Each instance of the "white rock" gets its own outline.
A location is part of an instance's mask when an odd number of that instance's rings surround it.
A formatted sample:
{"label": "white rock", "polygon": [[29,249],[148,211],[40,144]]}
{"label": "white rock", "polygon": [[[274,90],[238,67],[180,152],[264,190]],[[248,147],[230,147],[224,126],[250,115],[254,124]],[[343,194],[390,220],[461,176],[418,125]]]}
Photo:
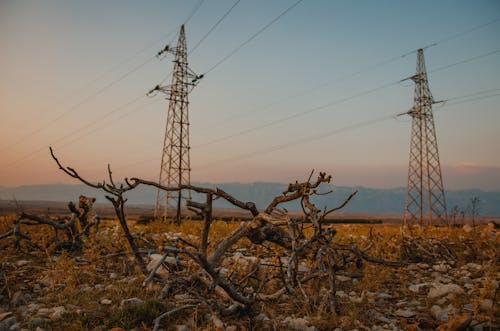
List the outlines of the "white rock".
{"label": "white rock", "polygon": [[[148,272],[152,272],[154,268],[156,268],[161,261],[163,257],[163,255],[159,254],[152,254],[150,257],[150,261],[146,267]],[[156,274],[160,276],[165,277],[169,274],[168,270],[163,266],[161,266],[157,269]],[[175,265],[177,264],[177,260],[173,257],[169,256],[168,255],[164,261],[164,263],[171,265]]]}
{"label": "white rock", "polygon": [[445,295],[454,294],[460,294],[464,293],[464,292],[463,288],[456,284],[434,284],[434,287],[430,289],[430,290],[427,296],[431,299],[437,298]]}
{"label": "white rock", "polygon": [[417,284],[413,284],[408,287],[408,289],[412,292],[417,293],[422,289],[430,286],[430,284],[428,283],[421,283]]}
{"label": "white rock", "polygon": [[103,299],[100,301],[100,304],[105,305],[111,305],[112,303],[113,302],[109,299],[105,299],[107,298]]}
{"label": "white rock", "polygon": [[370,320],[376,320],[385,323],[392,323],[392,321],[384,315],[381,313],[373,309],[369,309],[367,312],[367,316],[368,316]]}
{"label": "white rock", "polygon": [[51,287],[53,284],[53,280],[49,275],[45,275],[43,278],[38,281],[38,285],[39,284],[44,287]]}
{"label": "white rock", "polygon": [[349,300],[354,303],[362,303],[363,301],[363,297],[361,296],[362,297],[357,296],[357,294],[353,291],[349,293]]}
{"label": "white rock", "polygon": [[465,267],[471,272],[478,272],[482,270],[482,266],[478,264],[474,263],[467,263]]}
{"label": "white rock", "polygon": [[462,228],[464,232],[469,233],[473,231],[473,227],[471,225],[467,224],[465,224]]}
{"label": "white rock", "polygon": [[246,256],[239,252],[236,252],[230,259],[233,265],[233,267],[244,269],[248,269],[259,262],[258,258],[254,256]]}
{"label": "white rock", "polygon": [[449,266],[445,265],[447,264],[442,263],[440,264],[435,265],[431,268],[434,268],[432,269],[438,272],[443,272],[443,273],[448,271],[449,270]]}
{"label": "white rock", "polygon": [[305,272],[309,271],[309,269],[307,265],[304,261],[301,261],[298,266],[298,271],[301,272]]}
{"label": "white rock", "polygon": [[474,311],[474,305],[471,303],[467,303],[469,304],[464,304],[463,306],[463,310],[466,311],[470,312]]}
{"label": "white rock", "polygon": [[270,321],[270,319],[267,315],[263,313],[259,313],[255,318],[256,321]]}
{"label": "white rock", "polygon": [[424,263],[418,263],[417,266],[421,269],[425,269],[423,270],[428,269],[429,269],[430,266],[428,264]]}
{"label": "white rock", "polygon": [[488,311],[492,309],[493,307],[493,301],[490,299],[483,299],[480,305],[481,310],[486,311]]}
{"label": "white rock", "polygon": [[421,302],[417,300],[413,300],[408,303],[408,306],[413,307],[417,307],[417,309],[421,310],[423,308]]}
{"label": "white rock", "polygon": [[378,299],[389,299],[393,298],[392,295],[391,295],[387,293],[379,293],[377,296]]}
{"label": "white rock", "polygon": [[223,277],[227,277],[230,273],[230,270],[226,268],[222,267],[218,270],[219,275]]}
{"label": "white rock", "polygon": [[361,297],[351,297],[349,298],[352,303],[357,303],[359,304],[363,302],[363,298]]}
{"label": "white rock", "polygon": [[337,275],[336,278],[339,282],[346,282],[351,280],[351,278],[346,276],[341,275]]}
{"label": "white rock", "polygon": [[65,307],[63,306],[60,306],[52,308],[52,314],[50,315],[50,319],[54,321],[56,321],[62,319],[63,316],[66,311]]}
{"label": "white rock", "polygon": [[41,316],[45,316],[51,313],[51,310],[48,308],[40,308],[39,310],[38,308],[37,315]]}
{"label": "white rock", "polygon": [[349,296],[343,291],[341,289],[340,291],[336,291],[336,296],[340,298],[345,298]]}
{"label": "white rock", "polygon": [[415,316],[417,314],[414,311],[405,309],[399,309],[395,311],[395,314],[398,316],[408,318]]}
{"label": "white rock", "polygon": [[409,264],[406,269],[409,271],[416,271],[420,268],[415,264]]}
{"label": "white rock", "polygon": [[317,329],[313,326],[309,326],[309,321],[303,318],[301,318],[287,317],[282,323],[286,325],[290,330],[301,331],[314,331]]}
{"label": "white rock", "polygon": [[132,297],[134,298],[125,299],[121,301],[120,305],[123,307],[127,307],[140,304],[144,301],[136,297]]}
{"label": "white rock", "polygon": [[447,277],[440,274],[441,273],[434,272],[432,276],[435,278],[434,281],[434,283],[440,283],[447,284],[452,282],[452,280]]}
{"label": "white rock", "polygon": [[13,264],[17,267],[22,267],[31,263],[31,261],[27,260],[21,260],[17,261]]}
{"label": "white rock", "polygon": [[448,299],[445,297],[444,297],[440,299],[435,302],[435,303],[439,305],[443,305],[446,304],[446,303]]}
{"label": "white rock", "polygon": [[447,322],[448,320],[448,312],[444,309],[437,305],[433,305],[430,310],[432,315],[436,318],[436,320],[443,322]]}
{"label": "white rock", "polygon": [[111,284],[110,284],[106,286],[105,285],[105,290],[108,291],[118,291],[118,289],[115,285]]}

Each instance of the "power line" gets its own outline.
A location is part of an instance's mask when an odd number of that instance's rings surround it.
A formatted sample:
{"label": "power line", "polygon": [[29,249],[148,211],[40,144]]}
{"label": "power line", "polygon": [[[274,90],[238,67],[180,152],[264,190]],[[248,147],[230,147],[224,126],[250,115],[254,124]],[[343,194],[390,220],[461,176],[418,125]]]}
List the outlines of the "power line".
{"label": "power line", "polygon": [[201,6],[203,4],[204,0],[199,0],[199,2],[195,6],[188,17],[184,22],[183,24],[187,24],[195,14]]}
{"label": "power line", "polygon": [[447,65],[435,68],[429,71],[429,73],[443,70],[459,65],[467,63],[483,58],[499,53],[500,53],[500,48],[496,50],[492,51],[482,54],[463,60]]}
{"label": "power line", "polygon": [[113,66],[109,69],[105,71],[100,75],[95,78],[85,85],[90,85],[94,83],[102,78],[108,74],[113,72],[117,70],[118,68],[124,64],[129,62],[134,59],[140,54],[151,48],[157,44],[161,41],[168,38],[174,34],[177,30],[178,29],[173,29],[168,33],[152,42],[146,46],[139,50],[129,57],[121,61],[117,64]]}
{"label": "power line", "polygon": [[194,146],[194,148],[201,147],[214,144],[228,139],[243,135],[266,128],[297,118],[307,115],[311,113],[321,111],[333,106],[367,95],[386,88],[399,84],[400,80],[382,85],[362,92],[337,100],[312,108],[284,117],[271,121],[267,123],[256,126],[239,131],[235,133],[211,140],[200,145]]}
{"label": "power line", "polygon": [[[103,93],[112,86],[121,81],[153,60],[156,56],[153,56],[144,61],[113,81],[109,83],[100,89],[89,95],[67,110],[59,115],[53,120],[29,133],[20,139],[6,147],[2,151],[7,150],[17,145],[28,138],[28,137],[38,133],[46,129],[54,124],[70,113],[75,111],[76,109],[96,96]],[[144,97],[142,93],[141,95],[114,109],[106,113],[95,120],[53,141],[49,145],[53,145],[70,137],[92,126],[110,116],[114,113],[127,107],[136,102]],[[7,165],[9,167],[27,159],[36,154],[44,150],[47,147],[42,147],[18,159]],[[196,6],[191,12],[187,19],[183,22],[187,22],[190,20],[200,7],[204,0],[200,0]],[[105,125],[98,127],[101,128],[107,126]],[[74,139],[75,141],[79,139]]]}
{"label": "power line", "polygon": [[[500,17],[495,19],[487,22],[473,27],[455,34],[445,37],[435,42],[426,45],[420,48],[425,50],[426,49],[439,45],[458,38],[473,32],[484,28],[495,23],[500,21]],[[417,52],[417,49],[406,53],[401,57],[405,57],[409,55],[413,54]]]}
{"label": "power line", "polygon": [[158,103],[162,99],[156,99],[146,105],[142,105],[135,107],[129,111],[116,118],[111,119],[99,126],[71,140],[67,141],[63,144],[58,146],[59,150],[78,141],[90,134],[98,131],[104,128],[117,123],[127,117],[140,110],[143,110],[148,108],[154,104]]}
{"label": "power line", "polygon": [[[341,103],[363,96],[399,83],[399,81],[380,86],[336,101],[301,112],[269,122],[263,125],[257,126],[240,131],[233,134],[218,138],[195,147],[200,147],[213,144],[225,140],[239,136],[265,128],[296,118],[300,117],[313,112],[319,111],[334,105]],[[443,70],[499,53],[500,50],[496,50],[476,56],[431,70],[428,72],[435,72]],[[263,32],[263,31],[287,12],[300,3],[303,0],[299,0],[283,12],[281,14],[258,32]],[[135,68],[128,73],[119,78],[119,80],[107,85],[111,85],[125,78],[130,73],[137,70],[148,62],[148,61]],[[491,24],[499,20],[499,19],[479,26],[461,33],[461,35]],[[223,16],[215,25],[219,24],[239,2],[241,0],[238,0]],[[379,63],[376,66],[387,64],[405,55],[401,55]],[[197,5],[196,10],[200,7],[203,0]],[[360,71],[351,74],[356,76]],[[256,33],[250,40],[256,37]],[[455,38],[460,34],[456,34],[453,38]],[[83,129],[84,129],[91,125],[86,125]],[[98,121],[98,120],[92,123],[91,126]],[[195,11],[189,16],[192,17]],[[444,39],[442,40],[447,40],[451,38]],[[108,114],[103,117],[109,116]],[[131,103],[136,101],[135,99]]]}
{"label": "power line", "polygon": [[[115,124],[127,117],[140,110],[143,110],[148,108],[154,104],[158,103],[162,99],[155,99],[154,101],[149,103],[145,105],[140,105],[133,108],[129,111],[116,118],[108,120],[101,125],[96,127],[95,128],[80,135],[73,139],[65,141],[65,143],[57,146],[58,149],[62,149],[86,137],[90,134],[98,131]],[[105,118],[109,116],[113,112],[120,110],[129,106],[139,99],[139,98],[130,102],[114,109],[113,111],[106,114],[100,118],[68,134],[63,137],[56,139],[47,145],[53,146],[62,141],[96,124]],[[46,150],[47,146],[44,146],[5,166],[9,167],[14,165],[22,161],[31,160],[35,157],[34,155]]]}
{"label": "power line", "polygon": [[[194,52],[194,50],[198,48],[201,44],[215,29],[230,13],[236,6],[241,0],[237,0],[228,10],[208,31],[195,45],[188,53],[188,55],[189,55]],[[167,80],[167,79],[171,77],[172,71],[170,71],[161,81],[158,85],[163,85]]]}
{"label": "power line", "polygon": [[[0,152],[4,152],[18,145],[31,136],[40,133],[53,125],[69,114],[73,112],[83,105],[97,96],[100,95],[116,84],[120,82],[152,61],[155,57],[153,56],[133,68],[101,88],[88,95],[72,106],[58,115],[53,119],[45,124],[40,126],[32,131],[26,134],[14,142],[2,148]],[[130,57],[113,66],[112,68],[99,75],[88,83],[84,85],[85,86],[79,90],[82,90],[91,85],[109,73],[114,71],[124,63],[126,63],[135,58],[135,57],[151,47],[158,42],[172,35],[177,30],[175,29],[170,32],[166,35],[140,50]],[[184,22],[187,22],[191,19],[201,6],[204,0],[200,0],[192,10],[188,17]]]}
{"label": "power line", "polygon": [[[266,154],[291,147],[326,138],[338,134],[355,130],[392,119],[394,119],[400,114],[396,113],[352,124],[347,126],[308,136],[285,143],[276,145],[270,147],[239,155],[211,162],[197,167],[198,168],[204,168],[218,164],[222,164],[226,162],[234,162],[249,158],[258,155]],[[500,96],[500,92],[495,94],[479,97],[461,102],[460,103],[476,101],[493,97]],[[464,96],[448,99],[450,100],[464,97]],[[453,103],[449,106],[459,103]],[[483,91],[478,93],[484,93]]]}
{"label": "power line", "polygon": [[207,74],[212,71],[223,63],[231,57],[246,45],[249,43],[275,23],[296,6],[304,0],[299,0],[288,7],[276,17],[260,29],[246,40],[221,59],[206,71],[205,74]]}
{"label": "power line", "polygon": [[195,45],[188,53],[188,55],[192,54],[200,45],[215,29],[231,12],[239,3],[242,0],[236,0],[235,2],[225,13],[208,31]]}
{"label": "power line", "polygon": [[[333,101],[323,105],[319,106],[287,116],[259,125],[249,128],[224,136],[214,139],[197,146],[193,146],[194,148],[207,146],[236,137],[240,136],[266,128],[300,117],[301,117],[314,112],[321,111],[332,106],[349,101],[398,84],[410,78],[406,79],[400,80],[379,86],[356,94],[342,99]],[[474,61],[500,52],[500,50],[497,50],[476,56],[434,69],[427,72],[436,72],[450,68],[459,65]]]}
{"label": "power line", "polygon": [[[131,105],[141,99],[145,97],[142,93],[141,95],[122,105],[111,110],[103,115],[97,119],[57,139],[52,141],[49,145],[53,145],[70,137],[77,133],[82,131],[92,126],[116,112],[125,108]],[[6,165],[8,167],[12,166],[28,159],[32,156],[46,149],[46,145],[25,155]]]}
{"label": "power line", "polygon": [[[196,147],[206,146],[212,144],[238,136],[240,136],[264,128],[269,127],[282,122],[306,115],[307,114],[321,110],[334,105],[340,103],[365,95],[396,84],[400,82],[401,81],[387,84],[339,100],[301,112],[258,126],[246,129],[227,136],[221,137]],[[446,69],[475,60],[496,54],[500,52],[500,50],[495,50],[490,52],[459,61],[452,64],[436,68],[428,72],[434,72]],[[142,95],[141,96],[120,107],[109,112],[95,121],[80,128],[75,132],[80,132],[96,123],[102,119],[132,103],[136,102]],[[126,74],[120,77],[118,81],[110,83],[111,85],[125,78],[130,73],[139,69],[144,63],[139,66],[134,68]],[[74,134],[75,131],[55,141],[58,142]],[[16,160],[13,165],[26,158],[26,157]],[[31,155],[42,150],[40,149],[29,154]],[[297,1],[294,5],[298,5]],[[289,7],[289,10],[294,7]],[[458,104],[456,102],[451,104]],[[496,95],[491,96],[489,97],[497,96]]]}
{"label": "power line", "polygon": [[470,33],[484,28],[500,21],[500,18],[495,18],[495,19],[468,29],[455,34],[444,38],[438,41],[433,44],[441,44],[463,36]]}
{"label": "power line", "polygon": [[402,55],[400,56],[394,57],[377,63],[371,66],[364,69],[360,70],[354,72],[343,76],[335,80],[329,80],[325,82],[305,90],[300,91],[297,93],[290,94],[267,105],[262,107],[256,108],[250,111],[243,114],[238,114],[231,116],[217,122],[216,127],[224,125],[228,122],[238,118],[242,118],[268,109],[274,106],[290,100],[296,99],[303,96],[310,94],[320,89],[345,81],[349,79],[357,76],[362,73],[373,70],[391,63],[403,57]]}
{"label": "power line", "polygon": [[[205,167],[222,162],[236,160],[240,157],[247,158],[257,155],[263,151],[262,153],[267,153],[313,141],[337,134],[353,130],[390,119],[397,119],[401,113],[396,113],[385,116],[376,118],[370,120],[357,123],[344,127],[335,129],[322,133],[306,137],[290,142],[263,149],[233,157],[216,161],[209,164],[202,165],[201,167]],[[500,96],[500,93],[482,96],[477,97],[473,99],[468,99],[463,101],[448,103],[449,101],[462,99],[498,91],[500,91],[499,87],[494,89],[482,90],[467,94],[453,97],[445,100],[447,102],[442,106],[445,107],[468,102],[478,101],[484,99]],[[150,162],[153,158],[149,158],[146,160],[141,160],[119,167],[115,167],[115,169],[122,169]],[[441,107],[435,111],[441,111]]]}
{"label": "power line", "polygon": [[[271,121],[262,125],[256,126],[239,131],[232,134],[214,139],[200,145],[192,146],[195,148],[203,147],[221,142],[233,138],[247,134],[265,128],[296,118],[300,117],[313,112],[319,111],[332,106],[338,104],[375,92],[391,86],[396,85],[403,80],[400,80],[373,88],[348,97],[338,100],[291,115],[286,117]],[[473,57],[473,58],[456,62],[452,64],[436,68],[428,72],[434,72],[446,69],[465,63],[469,62],[473,59],[479,59],[489,55],[495,54],[497,52],[488,52],[488,53]],[[451,98],[445,101],[449,101],[485,93],[496,91],[500,89],[491,89]],[[137,162],[123,167],[127,167],[147,162],[148,161],[139,161]],[[463,102],[454,102],[447,105],[452,105],[460,103],[469,102],[468,100]],[[498,94],[487,96],[488,97],[493,97]],[[481,98],[477,98],[471,101],[483,99]]]}
{"label": "power line", "polygon": [[[120,66],[136,58],[140,54],[151,48],[161,41],[167,39],[173,35],[179,29],[175,28],[168,33],[150,43],[139,50],[129,57],[112,66],[111,68],[105,71],[100,75],[92,80],[85,85],[90,85],[99,80],[106,75],[117,70]],[[191,11],[189,15],[183,23],[187,23],[191,19],[201,6],[204,0],[200,0]],[[170,44],[175,38],[175,34],[169,42]]]}
{"label": "power line", "polygon": [[460,99],[463,99],[476,96],[483,94],[488,94],[492,92],[495,92],[500,91],[500,88],[493,88],[495,89],[490,89],[478,91],[464,95],[454,97],[446,99],[445,101],[446,103],[449,101]]}
{"label": "power line", "polygon": [[[450,103],[446,101],[443,107],[452,106],[467,103],[495,97],[500,96],[500,93],[492,93],[494,94],[489,94],[481,96],[478,96],[470,98],[471,97],[464,99],[466,100],[452,102]],[[457,99],[459,98],[454,98],[452,99],[448,99],[451,100]],[[500,90],[500,89],[497,89],[497,91]]]}
{"label": "power line", "polygon": [[[416,53],[416,49],[411,51],[403,53],[403,54],[383,60],[368,67],[351,73],[334,80],[328,80],[311,88],[295,93],[288,95],[265,106],[253,109],[252,111],[241,114],[237,114],[227,117],[227,118],[217,122],[216,126],[218,127],[228,122],[238,118],[246,117],[252,114],[266,110],[275,105],[310,94],[325,87],[342,82],[366,72],[374,70],[406,57],[407,56]],[[460,32],[443,38],[437,41],[424,46],[423,49],[433,47],[481,29],[500,21],[500,17],[495,19]]]}
{"label": "power line", "polygon": [[222,163],[229,162],[239,161],[243,159],[249,158],[257,155],[266,154],[291,147],[307,143],[325,138],[334,135],[358,129],[364,127],[372,125],[389,119],[393,119],[397,114],[385,115],[387,116],[380,117],[365,121],[360,122],[340,128],[335,129],[331,130],[318,134],[312,135],[285,143],[254,151],[249,153],[242,154],[232,157],[205,164],[198,167],[198,168],[202,168],[211,166]]}
{"label": "power line", "polygon": [[136,66],[117,79],[109,83],[100,89],[94,92],[82,99],[77,103],[60,114],[55,118],[43,125],[38,127],[32,131],[28,133],[16,141],[3,148],[0,152],[3,152],[12,148],[18,145],[29,137],[33,135],[43,131],[52,126],[66,116],[76,110],[81,106],[90,100],[99,95],[103,93],[111,87],[121,81],[147,64],[152,61],[156,57],[152,57],[147,60]]}

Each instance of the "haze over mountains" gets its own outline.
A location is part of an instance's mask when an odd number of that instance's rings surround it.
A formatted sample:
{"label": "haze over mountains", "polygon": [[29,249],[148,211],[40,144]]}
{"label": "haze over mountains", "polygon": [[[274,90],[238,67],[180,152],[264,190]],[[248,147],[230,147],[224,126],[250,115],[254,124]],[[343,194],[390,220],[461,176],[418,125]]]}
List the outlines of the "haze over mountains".
{"label": "haze over mountains", "polygon": [[[340,187],[332,185],[330,187],[324,186],[322,192],[333,190],[332,194],[314,197],[314,201],[318,207],[333,207],[339,204],[355,190],[359,192],[342,211],[356,213],[403,213],[405,198],[405,188],[379,189],[360,187]],[[54,184],[56,185],[41,185],[10,187],[0,187],[0,200],[63,201],[76,201],[81,194],[98,198],[96,202],[107,202],[102,192],[82,185]],[[276,196],[282,193],[286,188],[287,184],[279,183],[260,182],[251,184],[235,183],[194,183],[194,185],[209,187],[219,187],[242,201],[254,201],[259,208],[263,208]],[[445,193],[449,210],[454,206],[458,206],[460,210],[466,210],[472,197],[479,197],[479,215],[500,215],[500,190],[486,191],[474,189],[466,190],[449,190]],[[148,187],[139,187],[127,194],[129,205],[137,204],[146,205],[154,205],[155,189]],[[218,199],[214,206],[223,207],[232,207],[226,202]],[[297,210],[301,207],[296,203],[284,206],[290,210]],[[203,197],[194,195],[194,200],[203,201]]]}

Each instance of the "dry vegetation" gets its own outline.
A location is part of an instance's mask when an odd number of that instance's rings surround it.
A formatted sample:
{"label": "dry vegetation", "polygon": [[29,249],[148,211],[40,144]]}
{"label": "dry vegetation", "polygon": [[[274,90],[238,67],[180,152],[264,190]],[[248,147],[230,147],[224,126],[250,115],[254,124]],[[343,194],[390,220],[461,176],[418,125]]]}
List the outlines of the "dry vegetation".
{"label": "dry vegetation", "polygon": [[[332,193],[321,191],[321,184],[330,182],[331,177],[323,173],[302,183],[293,183],[263,210],[258,210],[253,203],[241,201],[223,191],[191,186],[187,187],[167,188],[139,179],[126,180],[124,184],[116,185],[108,168],[109,182],[91,183],[80,177],[74,169],[64,166],[53,156],[61,170],[95,189],[104,190],[116,213],[116,220],[101,221],[91,208],[92,199],[81,198],[79,205],[69,204],[69,215],[35,215],[24,213],[2,217],[0,224],[0,330],[131,330],[396,330],[493,330],[500,326],[498,306],[500,243],[494,222],[488,226],[405,228],[395,225],[326,225],[326,216],[343,207],[355,193],[339,206],[330,210],[320,210],[313,203],[315,195]],[[124,193],[140,185],[151,185],[166,190],[192,189],[207,196],[205,203],[187,203],[202,217],[203,221],[185,221],[179,226],[158,220],[142,223],[127,218]],[[227,223],[213,218],[212,201],[216,198],[225,199],[250,214],[246,220]],[[300,200],[303,217],[292,219],[281,203]]]}
{"label": "dry vegetation", "polygon": [[[29,232],[34,243],[46,250],[33,250],[23,243],[18,251],[9,240],[1,240],[1,303],[3,312],[12,312],[21,328],[55,330],[80,330],[116,328],[146,330],[153,329],[157,316],[181,308],[161,320],[161,328],[170,329],[182,324],[191,330],[256,329],[282,330],[315,328],[323,330],[377,329],[433,329],[458,316],[472,316],[470,325],[487,330],[498,326],[499,239],[493,229],[483,226],[466,233],[463,228],[429,228],[424,238],[435,238],[440,244],[435,246],[427,240],[429,254],[420,254],[422,260],[399,268],[369,263],[351,266],[353,274],[349,276],[336,275],[338,310],[333,314],[326,307],[329,294],[321,290],[323,281],[319,280],[305,284],[302,293],[284,293],[278,297],[254,303],[250,310],[224,315],[217,302],[216,286],[207,286],[200,290],[200,284],[180,284],[168,294],[165,288],[165,280],[190,276],[197,266],[186,261],[176,268],[170,263],[158,270],[160,277],[143,286],[146,277],[131,255],[121,254],[130,250],[121,230],[114,222],[106,222],[94,233],[84,240],[84,246],[79,254],[69,253],[51,254],[54,244],[46,240],[52,236],[52,229],[45,227]],[[276,278],[269,278],[267,293],[282,287],[279,269],[266,259],[280,248],[275,246],[257,246],[245,239],[226,252],[222,265],[226,274],[241,288],[252,287],[252,282],[260,282],[258,273],[276,273]],[[409,258],[399,226],[336,225],[336,242],[344,244],[355,244],[361,247],[370,245],[369,254],[391,260],[417,259],[416,255]],[[203,229],[203,222],[196,221],[186,222],[179,226],[156,221],[146,225],[136,224],[131,225],[133,236],[139,239],[141,246],[153,252],[162,252],[166,246],[185,247],[179,237],[199,244]],[[214,241],[228,236],[239,224],[213,221],[211,234]],[[0,233],[7,232],[15,217],[3,217],[0,226]],[[452,285],[441,295],[433,294],[439,284]],[[440,256],[446,246],[454,258]],[[310,266],[306,263],[300,270],[305,274]],[[250,269],[256,277],[240,278],[248,275]],[[158,259],[158,255],[151,255],[150,260]],[[319,287],[319,297],[313,297]]]}

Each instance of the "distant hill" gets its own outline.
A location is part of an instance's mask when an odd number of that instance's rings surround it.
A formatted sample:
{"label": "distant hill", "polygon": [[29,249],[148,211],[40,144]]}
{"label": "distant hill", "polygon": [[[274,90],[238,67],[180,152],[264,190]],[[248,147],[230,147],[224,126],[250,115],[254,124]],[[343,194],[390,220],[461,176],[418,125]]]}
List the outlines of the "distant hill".
{"label": "distant hill", "polygon": [[[341,211],[355,213],[366,213],[387,214],[402,213],[405,200],[405,188],[383,189],[360,187],[337,187],[332,185],[323,187],[323,191],[333,190],[333,194],[315,197],[315,202],[318,207],[333,207],[339,204],[354,190],[358,190],[358,195]],[[69,185],[57,184],[55,185],[40,185],[12,187],[0,187],[0,200],[20,200],[61,201],[65,202],[77,200],[80,194],[96,197],[98,202],[107,202],[102,192],[82,185]],[[235,183],[223,183],[217,184],[195,183],[195,185],[210,187],[219,187],[243,201],[254,201],[259,208],[263,208],[276,196],[282,193],[286,188],[287,184],[279,183],[253,183],[249,184]],[[447,205],[449,209],[456,205],[463,211],[467,207],[471,198],[476,197],[480,199],[479,210],[479,215],[500,215],[500,190],[492,191],[485,191],[474,189],[468,190],[451,190],[446,192]],[[155,191],[152,187],[139,187],[128,194],[129,204],[141,204],[150,205],[154,203]],[[298,203],[293,203],[285,206],[288,210],[297,210],[301,208]],[[219,207],[232,207],[226,202],[218,199],[215,205]],[[195,200],[203,201],[203,197],[194,195]]]}

